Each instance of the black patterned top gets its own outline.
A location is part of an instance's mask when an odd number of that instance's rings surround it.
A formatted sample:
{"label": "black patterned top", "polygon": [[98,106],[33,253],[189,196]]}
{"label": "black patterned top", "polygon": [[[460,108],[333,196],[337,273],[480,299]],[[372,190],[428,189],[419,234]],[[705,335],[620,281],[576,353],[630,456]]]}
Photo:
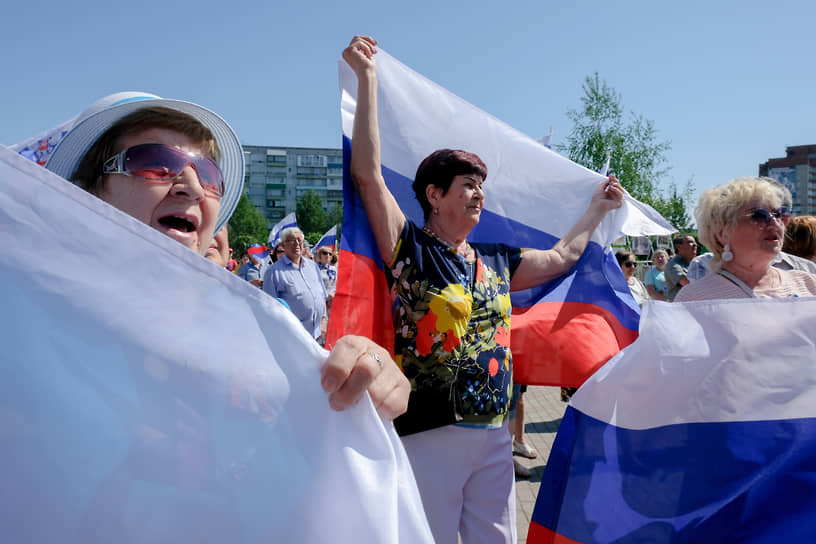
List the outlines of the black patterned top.
{"label": "black patterned top", "polygon": [[521,250],[502,244],[472,244],[476,257],[475,261],[468,261],[432,233],[421,229],[407,219],[397,246],[393,263],[387,263],[386,275],[394,301],[395,357],[413,386],[407,413],[394,420],[398,432],[404,435],[452,423],[481,427],[499,427],[506,417],[512,389],[512,359],[510,349],[510,280],[521,259]]}

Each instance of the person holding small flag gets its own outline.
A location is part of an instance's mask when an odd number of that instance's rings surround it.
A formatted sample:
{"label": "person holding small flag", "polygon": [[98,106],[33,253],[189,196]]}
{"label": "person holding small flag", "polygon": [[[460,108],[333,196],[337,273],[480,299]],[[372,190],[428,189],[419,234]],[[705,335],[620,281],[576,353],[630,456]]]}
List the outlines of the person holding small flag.
{"label": "person holding small flag", "polygon": [[263,282],[262,277],[263,261],[268,255],[264,246],[256,243],[251,245],[247,251],[247,255],[250,261],[239,268],[237,275],[246,281],[258,287],[263,287]]}

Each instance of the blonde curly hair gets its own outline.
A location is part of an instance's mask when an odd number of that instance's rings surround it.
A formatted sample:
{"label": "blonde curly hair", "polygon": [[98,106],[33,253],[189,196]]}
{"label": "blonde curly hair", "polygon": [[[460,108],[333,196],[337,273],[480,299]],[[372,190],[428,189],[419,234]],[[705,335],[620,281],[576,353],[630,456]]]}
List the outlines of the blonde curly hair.
{"label": "blonde curly hair", "polygon": [[784,206],[791,207],[792,197],[788,189],[775,180],[767,177],[742,177],[709,189],[702,193],[694,213],[698,229],[698,238],[714,255],[708,267],[715,272],[722,267],[722,254],[724,247],[720,240],[722,235],[731,231],[735,226],[745,206],[753,200],[767,201],[775,208]]}

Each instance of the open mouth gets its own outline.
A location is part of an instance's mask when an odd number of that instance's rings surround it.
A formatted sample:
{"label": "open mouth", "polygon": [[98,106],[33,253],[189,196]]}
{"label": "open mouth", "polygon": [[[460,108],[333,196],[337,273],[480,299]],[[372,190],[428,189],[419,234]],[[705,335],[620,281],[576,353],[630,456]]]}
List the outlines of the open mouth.
{"label": "open mouth", "polygon": [[196,230],[196,226],[194,222],[184,217],[178,216],[166,216],[159,219],[158,222],[163,226],[169,229],[190,233]]}

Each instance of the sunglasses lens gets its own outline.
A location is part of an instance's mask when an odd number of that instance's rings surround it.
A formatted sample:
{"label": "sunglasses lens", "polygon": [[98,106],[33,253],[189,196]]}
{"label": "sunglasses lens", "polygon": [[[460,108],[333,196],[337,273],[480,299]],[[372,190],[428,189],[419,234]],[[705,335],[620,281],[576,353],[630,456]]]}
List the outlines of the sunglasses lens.
{"label": "sunglasses lens", "polygon": [[188,164],[192,164],[197,174],[202,187],[208,194],[220,198],[224,193],[225,187],[222,173],[215,162],[207,157],[193,156],[177,149],[160,144],[144,144],[132,147],[126,150],[124,160],[124,170],[131,175],[142,178],[146,180],[167,183],[177,178]]}
{"label": "sunglasses lens", "polygon": [[769,224],[771,219],[771,213],[765,209],[760,208],[752,211],[750,218],[754,222],[765,225]]}
{"label": "sunglasses lens", "polygon": [[196,157],[193,161],[194,166],[198,175],[203,188],[209,193],[219,197],[223,196],[225,188],[223,177],[219,168],[211,159],[204,157]]}
{"label": "sunglasses lens", "polygon": [[777,218],[784,223],[787,224],[791,218],[791,214],[789,208],[785,207],[780,207],[776,213]]}
{"label": "sunglasses lens", "polygon": [[781,222],[785,224],[790,220],[790,213],[788,207],[782,207],[776,210],[771,211],[761,208],[754,209],[749,217],[754,222],[761,225],[766,226],[771,223],[772,218],[776,218]]}
{"label": "sunglasses lens", "polygon": [[176,178],[186,165],[187,161],[179,152],[163,145],[157,144],[146,144],[132,147],[126,150],[124,158],[124,165],[123,170],[132,175],[152,181],[168,182]]}

